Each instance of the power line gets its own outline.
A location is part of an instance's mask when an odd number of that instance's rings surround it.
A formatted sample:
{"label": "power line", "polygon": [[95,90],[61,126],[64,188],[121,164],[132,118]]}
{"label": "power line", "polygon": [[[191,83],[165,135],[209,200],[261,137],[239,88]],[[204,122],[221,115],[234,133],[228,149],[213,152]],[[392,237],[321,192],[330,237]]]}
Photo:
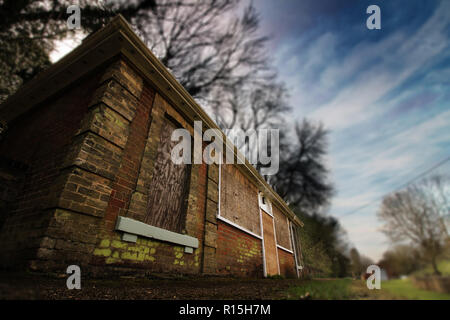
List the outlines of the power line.
{"label": "power line", "polygon": [[404,188],[413,182],[419,179],[433,171],[447,162],[450,161],[450,156],[439,162],[430,168],[413,178],[408,181],[402,185],[391,191],[378,197],[374,200],[350,212],[342,215],[338,217],[340,218],[352,215],[374,203],[380,201],[378,200],[389,194]]}

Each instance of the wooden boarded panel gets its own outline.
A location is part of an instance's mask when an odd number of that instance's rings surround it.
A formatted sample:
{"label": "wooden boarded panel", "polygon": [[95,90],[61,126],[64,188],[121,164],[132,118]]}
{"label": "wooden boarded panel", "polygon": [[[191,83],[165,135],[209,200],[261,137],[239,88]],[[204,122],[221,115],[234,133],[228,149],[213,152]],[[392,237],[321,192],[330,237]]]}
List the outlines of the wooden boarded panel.
{"label": "wooden boarded panel", "polygon": [[278,266],[277,249],[275,239],[274,231],[273,218],[262,210],[262,217],[264,237],[264,249],[266,264],[266,271],[267,275],[275,275],[279,274],[278,271]]}
{"label": "wooden boarded panel", "polygon": [[261,235],[259,215],[258,190],[233,164],[223,164],[221,167],[220,213],[220,215],[224,218],[258,235]]}
{"label": "wooden boarded panel", "polygon": [[275,222],[276,238],[277,244],[287,249],[291,249],[291,241],[290,237],[288,221],[285,215],[281,213],[279,209],[274,206],[272,207]]}
{"label": "wooden boarded panel", "polygon": [[155,161],[152,181],[149,188],[149,194],[145,222],[153,226],[176,232],[181,233],[185,227],[185,221],[187,202],[187,197],[189,190],[190,165],[186,164],[174,164],[171,159],[171,150],[178,142],[171,142],[171,135],[176,126],[170,120],[165,119],[161,129],[160,140]]}

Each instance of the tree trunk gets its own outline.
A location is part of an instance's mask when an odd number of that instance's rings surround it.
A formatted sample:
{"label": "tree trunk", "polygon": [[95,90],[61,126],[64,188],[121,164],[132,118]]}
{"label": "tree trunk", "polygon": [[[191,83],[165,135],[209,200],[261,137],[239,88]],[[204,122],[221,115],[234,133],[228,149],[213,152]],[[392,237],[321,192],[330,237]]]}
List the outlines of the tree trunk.
{"label": "tree trunk", "polygon": [[436,258],[434,255],[432,258],[432,265],[434,272],[435,275],[441,275],[440,270],[439,272],[437,265]]}

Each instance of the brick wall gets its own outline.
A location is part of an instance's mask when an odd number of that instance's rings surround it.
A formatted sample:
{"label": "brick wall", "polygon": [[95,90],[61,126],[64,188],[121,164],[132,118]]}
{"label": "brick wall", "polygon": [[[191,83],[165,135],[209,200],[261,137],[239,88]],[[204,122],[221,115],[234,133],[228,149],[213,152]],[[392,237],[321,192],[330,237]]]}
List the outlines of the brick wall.
{"label": "brick wall", "polygon": [[259,277],[263,277],[263,270],[262,253],[261,240],[254,237],[228,224],[219,220],[218,223],[218,234],[217,251],[216,255],[217,259],[217,272],[223,275],[231,275],[240,276]]}
{"label": "brick wall", "polygon": [[[91,256],[102,235],[102,231],[112,227],[108,215],[112,203],[120,209],[125,200],[130,174],[130,163],[135,159],[131,159],[129,150],[133,148],[133,144],[128,144],[128,137],[134,135],[136,131],[140,131],[140,118],[132,124],[136,114],[139,114],[138,103],[142,87],[142,80],[128,67],[121,61],[116,61],[107,66],[106,72],[99,73],[100,81],[96,81],[96,86],[87,103],[87,111],[79,124],[63,157],[62,166],[52,187],[52,204],[48,209],[49,223],[44,233],[45,236],[35,257],[30,261],[30,267],[35,270],[49,270],[63,272],[68,264],[76,264],[84,268],[90,264]],[[139,137],[134,141],[138,143]]]}
{"label": "brick wall", "polygon": [[4,267],[12,267],[17,268],[23,265],[30,257],[34,256],[50,220],[49,208],[52,204],[53,192],[52,187],[57,179],[61,170],[64,157],[71,143],[73,137],[87,111],[88,104],[93,91],[100,79],[95,73],[76,83],[58,96],[37,106],[28,113],[8,124],[9,128],[0,143],[0,157],[9,163],[13,162],[21,164],[18,168],[3,166],[3,177],[10,175],[15,190],[9,189],[9,205],[6,212],[1,213],[5,216],[0,236],[0,265]]}
{"label": "brick wall", "polygon": [[290,253],[284,250],[278,248],[278,254],[280,270],[280,274],[286,277],[291,278],[296,277],[295,264],[294,258],[293,254]]}
{"label": "brick wall", "polygon": [[[177,274],[191,274],[200,273],[203,249],[206,190],[207,168],[206,164],[192,165],[186,216],[186,229],[182,232],[199,239],[199,248],[194,250],[194,254],[184,253],[184,247],[154,240],[146,239],[139,237],[137,243],[130,243],[121,241],[119,233],[113,230],[114,224],[118,215],[125,216],[139,221],[143,221],[147,208],[147,197],[150,191],[149,186],[152,176],[159,139],[159,133],[166,114],[176,119],[182,126],[191,131],[190,126],[161,95],[156,94],[150,114],[151,122],[150,127],[145,129],[148,134],[141,145],[131,153],[140,153],[139,162],[134,166],[138,170],[132,174],[133,179],[129,181],[128,188],[124,189],[119,184],[119,189],[123,191],[118,200],[110,204],[107,210],[107,227],[100,230],[101,234],[93,252],[93,258],[89,264],[97,266],[104,272],[103,266],[107,266],[116,270],[139,269],[147,273],[171,272]],[[127,138],[132,145],[136,144],[136,139]],[[148,119],[149,116],[140,116],[140,118]],[[139,105],[149,105],[141,101]],[[117,187],[113,186],[112,195]],[[144,84],[144,93],[147,88]],[[122,179],[128,179],[124,175]]]}
{"label": "brick wall", "polygon": [[291,243],[289,227],[288,221],[285,215],[283,215],[279,209],[275,206],[272,206],[272,208],[274,219],[275,228],[277,244],[284,247],[285,248],[291,250]]}
{"label": "brick wall", "polygon": [[[78,264],[85,272],[104,275],[110,271],[131,272],[163,272],[187,274],[215,274],[258,277],[263,276],[262,245],[261,240],[217,219],[219,172],[217,165],[191,165],[185,227],[181,232],[198,239],[199,247],[191,254],[184,252],[184,247],[165,242],[139,237],[136,243],[122,241],[120,233],[114,230],[118,215],[141,221],[147,211],[149,187],[153,172],[162,123],[168,115],[193,134],[192,125],[160,94],[123,60],[116,60],[49,100],[9,124],[9,130],[0,143],[0,208],[8,213],[0,215],[0,267],[27,267],[33,270],[64,272],[69,264]],[[259,221],[258,189],[234,167],[230,166],[223,177],[223,211],[231,220],[256,233],[261,233]],[[288,275],[293,271],[293,256],[280,251],[281,274]]]}
{"label": "brick wall", "polygon": [[199,248],[192,254],[184,253],[184,247],[162,242],[139,238],[137,243],[128,243],[120,240],[120,234],[114,230],[117,216],[121,215],[140,220],[151,175],[158,141],[156,132],[166,113],[192,132],[192,128],[163,97],[159,96],[154,109],[155,92],[151,85],[143,82],[142,78],[123,61],[119,60],[112,63],[101,72],[77,83],[69,90],[10,124],[10,129],[0,145],[1,155],[8,159],[8,163],[18,160],[29,168],[23,178],[26,183],[21,192],[16,192],[19,185],[16,180],[22,177],[10,168],[5,169],[1,165],[0,176],[2,183],[0,206],[7,209],[17,193],[22,194],[13,210],[9,210],[8,217],[3,224],[1,236],[0,260],[3,266],[17,266],[19,258],[23,265],[35,270],[43,270],[63,272],[68,264],[78,264],[86,271],[97,273],[106,273],[105,265],[112,270],[143,270],[149,272],[199,273],[202,269],[203,260],[203,239],[207,235],[210,247],[214,247],[211,227],[205,235],[205,217],[208,180],[217,184],[217,177],[209,174],[207,164],[192,165],[186,219],[186,233],[199,239]]}

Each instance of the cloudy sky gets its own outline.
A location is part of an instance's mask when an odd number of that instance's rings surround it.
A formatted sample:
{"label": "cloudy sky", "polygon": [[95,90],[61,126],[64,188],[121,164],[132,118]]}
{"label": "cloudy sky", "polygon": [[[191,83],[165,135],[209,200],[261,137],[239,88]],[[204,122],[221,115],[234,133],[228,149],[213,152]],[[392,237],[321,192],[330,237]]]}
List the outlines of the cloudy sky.
{"label": "cloudy sky", "polygon": [[[388,247],[387,239],[379,232],[380,222],[375,218],[380,198],[449,156],[450,152],[450,1],[394,0],[347,1],[316,0],[286,1],[256,0],[255,4],[261,14],[263,31],[271,35],[270,52],[282,79],[290,89],[293,111],[297,118],[306,117],[322,122],[330,129],[329,164],[337,191],[330,213],[339,218],[351,241],[360,252],[377,260]],[[381,9],[381,30],[368,30],[366,26],[366,7],[376,3]],[[450,162],[438,169],[450,173]]]}

